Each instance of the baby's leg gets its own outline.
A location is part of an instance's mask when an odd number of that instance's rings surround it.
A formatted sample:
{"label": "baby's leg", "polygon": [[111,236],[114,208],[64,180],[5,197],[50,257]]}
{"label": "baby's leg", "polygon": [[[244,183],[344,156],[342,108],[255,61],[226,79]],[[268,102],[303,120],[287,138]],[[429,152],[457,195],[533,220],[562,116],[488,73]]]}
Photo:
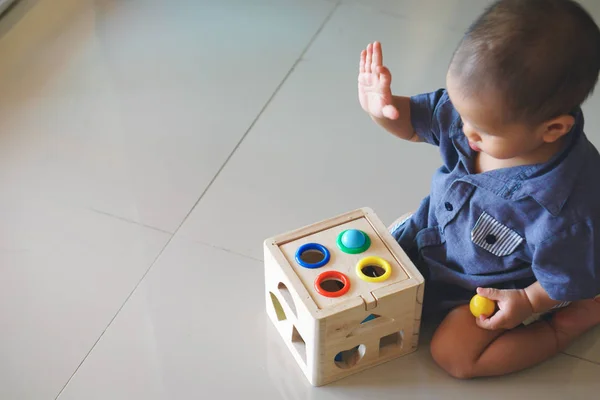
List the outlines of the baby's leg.
{"label": "baby's leg", "polygon": [[587,331],[600,323],[600,296],[597,296],[596,299],[575,302],[563,309],[558,310],[554,315],[550,323],[556,332],[560,344],[561,350],[565,348],[575,339]]}
{"label": "baby's leg", "polygon": [[467,305],[460,307],[452,311],[445,319],[435,333],[431,343],[431,352],[435,361],[452,376],[459,378],[467,378],[502,375],[522,370],[543,362],[568,346],[573,340],[592,327],[600,323],[600,299],[576,302],[557,312],[550,321],[539,321],[527,326],[520,326],[511,330],[490,331],[478,327]]}

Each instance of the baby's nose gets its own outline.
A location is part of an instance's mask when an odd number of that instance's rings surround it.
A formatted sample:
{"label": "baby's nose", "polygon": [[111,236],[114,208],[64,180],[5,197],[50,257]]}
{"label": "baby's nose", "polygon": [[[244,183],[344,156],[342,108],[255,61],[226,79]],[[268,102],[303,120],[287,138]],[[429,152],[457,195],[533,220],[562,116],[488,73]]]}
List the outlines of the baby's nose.
{"label": "baby's nose", "polygon": [[469,126],[465,124],[463,127],[463,131],[467,138],[471,141],[476,142],[480,141],[481,138],[479,134],[473,129]]}

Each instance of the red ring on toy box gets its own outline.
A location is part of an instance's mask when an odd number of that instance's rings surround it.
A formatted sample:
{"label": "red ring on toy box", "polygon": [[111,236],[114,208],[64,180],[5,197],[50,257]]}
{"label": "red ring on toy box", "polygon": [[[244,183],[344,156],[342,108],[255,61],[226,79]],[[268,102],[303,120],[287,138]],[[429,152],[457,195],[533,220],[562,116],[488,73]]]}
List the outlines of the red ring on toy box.
{"label": "red ring on toy box", "polygon": [[[326,271],[317,276],[314,286],[316,291],[323,296],[332,298],[339,297],[347,293],[350,288],[350,281],[348,277],[341,272],[330,270],[331,271]],[[344,285],[340,289],[340,284]],[[338,286],[337,290],[330,290],[332,289],[336,289]],[[324,283],[326,286],[322,287]]]}

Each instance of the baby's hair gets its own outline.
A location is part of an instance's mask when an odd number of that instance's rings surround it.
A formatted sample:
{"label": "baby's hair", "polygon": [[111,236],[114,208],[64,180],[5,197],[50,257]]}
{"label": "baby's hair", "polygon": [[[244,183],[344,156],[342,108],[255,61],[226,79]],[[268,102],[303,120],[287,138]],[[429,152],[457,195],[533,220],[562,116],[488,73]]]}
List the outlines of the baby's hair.
{"label": "baby's hair", "polygon": [[494,2],[469,28],[455,52],[448,73],[460,82],[462,96],[469,96],[487,89],[500,96],[505,122],[518,122],[530,124],[538,124],[555,117],[575,111],[593,92],[600,73],[600,30],[594,20],[582,6],[571,0],[500,0]]}

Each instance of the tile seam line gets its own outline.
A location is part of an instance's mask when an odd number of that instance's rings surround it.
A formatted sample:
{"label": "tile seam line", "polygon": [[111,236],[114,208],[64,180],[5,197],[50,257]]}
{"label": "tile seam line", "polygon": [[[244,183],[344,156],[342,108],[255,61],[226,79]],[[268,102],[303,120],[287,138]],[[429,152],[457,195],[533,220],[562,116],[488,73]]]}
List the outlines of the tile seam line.
{"label": "tile seam line", "polygon": [[211,244],[207,242],[192,240],[195,243],[197,243],[206,247],[212,248],[212,249],[224,252],[240,257],[259,262],[264,262],[264,260],[230,249],[216,245]]}
{"label": "tile seam line", "polygon": [[167,241],[150,265],[127,296],[109,322],[95,341],[56,396],[54,400],[58,400],[87,359],[93,351],[124,307],[148,274],[162,255],[173,239],[211,187],[252,129],[288,79],[321,32],[330,20],[342,1],[338,0],[334,5],[317,30],[313,35],[297,59],[260,110],[258,114],[247,129],[199,197],[172,235]]}
{"label": "tile seam line", "polygon": [[583,361],[596,365],[600,366],[600,362],[595,361],[593,360],[587,359],[583,357],[568,353],[564,352],[559,353],[562,355],[564,355],[578,360]]}
{"label": "tile seam line", "polygon": [[218,178],[229,162],[233,157],[248,135],[252,130],[260,118],[274,99],[290,76],[294,71],[323,29],[329,21],[339,6],[341,1],[339,0],[325,18],[317,30],[313,35],[299,56],[288,71],[282,80],[277,86],[254,119],[234,147],[201,194],[173,234],[175,235],[188,219],[190,216]]}
{"label": "tile seam line", "polygon": [[88,208],[87,210],[100,215],[107,217],[113,218],[125,223],[135,225],[139,227],[146,228],[153,231],[170,235],[171,237],[174,233],[164,229],[150,225],[124,217],[107,212],[94,208]]}
{"label": "tile seam line", "polygon": [[164,251],[172,241],[175,235],[171,235],[150,264],[150,265],[135,285],[133,289],[131,290],[110,320],[96,339],[88,351],[77,366],[59,392],[56,396],[55,400],[59,399],[62,394],[81,367],[95,348],[111,325],[140,285],[157,261],[160,258]]}

